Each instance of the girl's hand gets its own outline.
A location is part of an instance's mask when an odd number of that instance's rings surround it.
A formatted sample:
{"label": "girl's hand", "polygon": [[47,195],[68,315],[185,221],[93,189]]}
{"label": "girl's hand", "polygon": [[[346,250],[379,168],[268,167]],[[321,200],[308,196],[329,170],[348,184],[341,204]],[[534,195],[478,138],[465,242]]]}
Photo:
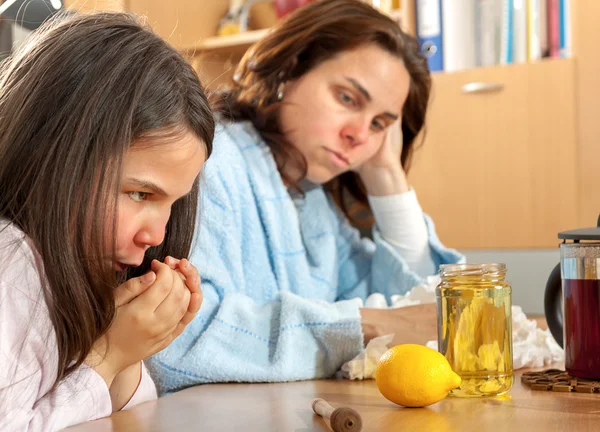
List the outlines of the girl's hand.
{"label": "girl's hand", "polygon": [[410,190],[404,169],[402,167],[400,159],[403,146],[403,140],[400,120],[397,120],[387,128],[385,137],[381,146],[377,152],[368,160],[356,169],[366,187],[368,195],[379,196],[398,194],[406,192]]}
{"label": "girl's hand", "polygon": [[182,276],[188,289],[190,290],[191,296],[189,307],[187,312],[180,323],[179,334],[181,334],[187,325],[193,320],[201,305],[203,298],[201,288],[201,278],[195,266],[193,265],[185,258],[180,260],[169,256],[165,260],[165,264]]}
{"label": "girl's hand", "polygon": [[115,294],[117,308],[115,318],[107,333],[97,341],[86,362],[103,377],[109,388],[116,375],[128,367],[160,351],[170,344],[183,330],[181,322],[188,312],[190,304],[191,294],[181,277],[167,265],[154,260],[152,264],[152,271],[138,278],[133,278],[117,288]]}

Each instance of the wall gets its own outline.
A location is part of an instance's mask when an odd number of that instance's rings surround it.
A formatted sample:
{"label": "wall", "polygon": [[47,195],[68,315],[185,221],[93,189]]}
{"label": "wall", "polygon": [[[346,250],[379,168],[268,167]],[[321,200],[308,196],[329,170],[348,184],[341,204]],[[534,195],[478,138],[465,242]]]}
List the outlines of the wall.
{"label": "wall", "polygon": [[557,249],[534,249],[472,250],[461,250],[469,263],[484,263],[499,262],[507,264],[507,278],[513,289],[513,305],[521,306],[527,315],[544,315],[544,293],[546,282],[552,270],[559,262],[560,258],[557,239]]}

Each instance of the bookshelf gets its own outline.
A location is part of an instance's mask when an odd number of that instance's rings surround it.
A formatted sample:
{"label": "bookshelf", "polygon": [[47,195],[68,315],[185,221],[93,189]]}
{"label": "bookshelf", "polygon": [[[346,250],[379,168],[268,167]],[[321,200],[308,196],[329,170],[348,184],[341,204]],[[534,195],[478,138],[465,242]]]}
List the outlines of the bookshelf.
{"label": "bookshelf", "polygon": [[429,66],[432,71],[453,72],[471,68],[536,62],[546,58],[563,58],[570,57],[572,45],[572,0],[415,0],[418,18],[416,34],[424,51],[428,53]]}
{"label": "bookshelf", "polygon": [[262,29],[260,30],[253,30],[238,34],[226,36],[220,36],[208,37],[195,46],[183,49],[183,51],[187,53],[215,51],[225,52],[243,49],[244,50],[262,38],[268,33],[268,29]]}
{"label": "bookshelf", "polygon": [[[181,48],[182,51],[188,54],[205,52],[219,52],[223,54],[232,53],[239,53],[242,49],[244,51],[267,34],[269,30],[267,27],[266,29],[252,30],[238,34],[225,36],[212,36],[203,39],[193,46]],[[399,23],[403,30],[411,34],[415,34],[416,29],[415,27],[414,2],[407,1],[404,8],[393,8],[386,12],[393,20]]]}
{"label": "bookshelf", "polygon": [[[180,48],[181,51],[186,54],[203,80],[212,88],[227,84],[231,78],[236,65],[249,47],[268,33],[269,27],[228,36],[210,36],[202,38],[196,43]],[[414,1],[404,1],[393,7],[394,2],[379,2],[375,0],[364,0],[368,3],[377,4],[388,4],[389,6],[384,12],[397,22],[407,33],[414,34],[416,30],[415,24]],[[274,25],[272,7],[268,2],[264,2],[268,4],[257,4],[251,11],[250,21],[260,21],[264,24]],[[259,15],[266,16],[261,20],[257,19]],[[210,22],[218,22],[213,17]]]}
{"label": "bookshelf", "polygon": [[127,10],[125,1],[121,0],[62,0],[65,7],[72,10],[76,10],[80,12],[89,13],[96,11],[123,11]]}

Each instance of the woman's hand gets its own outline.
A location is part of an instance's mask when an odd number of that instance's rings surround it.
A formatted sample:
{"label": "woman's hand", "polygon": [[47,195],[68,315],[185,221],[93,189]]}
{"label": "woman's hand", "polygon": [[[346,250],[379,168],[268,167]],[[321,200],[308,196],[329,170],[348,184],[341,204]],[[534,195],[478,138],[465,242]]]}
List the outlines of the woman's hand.
{"label": "woman's hand", "polygon": [[374,196],[381,196],[399,194],[406,192],[410,190],[406,176],[401,164],[400,159],[403,146],[403,140],[400,120],[397,120],[387,128],[385,137],[381,146],[377,152],[368,160],[356,169],[366,187],[368,194]]}
{"label": "woman's hand", "polygon": [[[129,280],[114,291],[117,308],[115,318],[106,334],[97,341],[86,362],[89,366],[93,368],[103,377],[109,388],[117,375],[129,367],[165,348],[180,334],[191,319],[190,314],[191,292],[181,276],[166,264],[153,260],[152,271],[143,276]],[[198,310],[200,301],[199,294],[197,291],[192,309]],[[187,273],[193,279],[194,273],[188,269]]]}
{"label": "woman's hand", "polygon": [[424,344],[429,341],[437,339],[437,313],[435,304],[425,304],[392,309],[380,309],[364,308],[360,310],[361,314],[361,321],[365,346],[373,338],[384,335],[394,333],[394,338],[390,346],[407,343]]}

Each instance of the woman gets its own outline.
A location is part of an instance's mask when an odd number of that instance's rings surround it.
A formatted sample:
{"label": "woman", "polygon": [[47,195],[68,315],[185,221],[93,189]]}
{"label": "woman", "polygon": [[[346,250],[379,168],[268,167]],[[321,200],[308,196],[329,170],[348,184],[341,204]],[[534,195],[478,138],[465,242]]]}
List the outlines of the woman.
{"label": "woman", "polygon": [[196,74],[176,51],[129,16],[121,14],[97,14],[60,19],[45,26],[3,65],[0,79],[0,315],[0,430],[55,430],[97,418],[156,397],[156,389],[141,361],[170,344],[194,317],[202,300],[198,270],[185,259],[190,249],[197,204],[199,171],[212,149],[214,119]]}
{"label": "woman", "polygon": [[[344,362],[354,357],[373,336],[396,332],[396,342],[425,342],[436,334],[434,308],[378,311],[360,308],[370,293],[402,294],[434,272],[439,264],[459,261],[460,255],[441,246],[430,220],[425,217],[405,177],[415,141],[424,124],[431,83],[430,73],[414,39],[402,33],[393,21],[362,2],[350,0],[324,0],[298,10],[255,45],[238,66],[232,90],[220,96],[221,127],[216,136],[217,147],[206,170],[198,244],[191,258],[201,269],[205,301],[197,317],[180,339],[148,362],[160,391],[173,391],[196,383],[226,381],[284,381],[331,376]],[[362,237],[349,223],[344,199],[348,196],[371,207],[375,217],[374,241]]]}

